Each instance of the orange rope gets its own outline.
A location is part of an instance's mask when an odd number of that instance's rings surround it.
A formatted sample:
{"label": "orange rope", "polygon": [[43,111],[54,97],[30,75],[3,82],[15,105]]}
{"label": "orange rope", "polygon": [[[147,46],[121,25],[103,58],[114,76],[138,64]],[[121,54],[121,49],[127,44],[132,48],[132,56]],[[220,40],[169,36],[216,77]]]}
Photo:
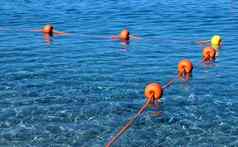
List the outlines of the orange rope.
{"label": "orange rope", "polygon": [[126,131],[135,121],[146,109],[147,107],[150,103],[150,102],[148,99],[146,102],[140,109],[136,114],[136,115],[129,120],[124,127],[122,127],[119,131],[106,145],[106,147],[111,147],[112,144]]}
{"label": "orange rope", "polygon": [[[146,102],[133,117],[115,134],[117,135],[114,135],[106,145],[106,147],[111,147],[112,144],[117,141],[118,138],[131,126],[132,126],[132,125],[135,121],[146,109],[153,99],[149,100],[149,98]],[[163,86],[163,90],[164,89],[168,87],[173,84],[175,80],[170,80],[167,84]]]}
{"label": "orange rope", "polygon": [[174,79],[172,80],[170,80],[167,84],[162,87],[163,89],[167,88],[172,85],[175,81]]}

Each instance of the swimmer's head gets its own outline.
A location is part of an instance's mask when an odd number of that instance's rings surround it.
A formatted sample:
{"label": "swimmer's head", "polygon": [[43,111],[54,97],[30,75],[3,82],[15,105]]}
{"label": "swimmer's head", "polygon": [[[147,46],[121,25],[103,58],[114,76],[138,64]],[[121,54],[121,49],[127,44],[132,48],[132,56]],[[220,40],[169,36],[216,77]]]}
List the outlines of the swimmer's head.
{"label": "swimmer's head", "polygon": [[221,36],[217,35],[214,35],[211,39],[211,47],[215,49],[219,49],[222,43],[222,39]]}
{"label": "swimmer's head", "polygon": [[129,40],[130,37],[128,36],[130,35],[128,29],[125,29],[121,31],[119,35],[119,39],[124,40]]}
{"label": "swimmer's head", "polygon": [[47,24],[47,26],[46,24],[43,28],[43,33],[49,34],[53,34],[53,29],[54,29],[52,25]]}

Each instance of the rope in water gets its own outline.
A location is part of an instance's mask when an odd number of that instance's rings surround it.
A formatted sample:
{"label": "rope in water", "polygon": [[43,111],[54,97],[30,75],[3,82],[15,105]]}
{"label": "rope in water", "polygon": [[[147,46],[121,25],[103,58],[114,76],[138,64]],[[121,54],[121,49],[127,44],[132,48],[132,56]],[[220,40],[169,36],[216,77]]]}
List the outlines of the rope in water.
{"label": "rope in water", "polygon": [[[163,94],[163,90],[167,88],[172,85],[175,81],[175,79],[171,80],[160,89],[159,96],[155,97],[156,91],[153,90],[159,90],[152,87],[150,91],[148,92],[152,94],[152,96],[151,97],[146,95],[147,99],[147,100],[145,103],[134,116],[130,119],[129,120],[111,139],[106,145],[106,147],[110,147],[114,142],[116,142],[121,135],[126,132],[127,129],[129,129],[139,116],[145,111],[149,104],[154,102],[156,99],[160,99],[160,98]],[[189,78],[191,75],[193,69],[193,65],[192,62],[186,59],[183,60],[182,59],[178,65],[178,78],[180,79],[185,78],[185,80],[189,80]],[[209,51],[209,60],[206,56],[206,58],[209,61],[215,60],[214,55],[212,55],[212,58],[210,58],[211,56]],[[152,85],[154,84],[149,84]],[[206,54],[208,54],[207,52]]]}
{"label": "rope in water", "polygon": [[161,97],[163,93],[163,89],[167,88],[173,84],[174,82],[174,80],[170,80],[169,82],[162,87],[160,94],[160,96],[156,98],[155,95],[156,91],[152,91],[154,90],[150,91],[153,92],[153,96],[150,98],[147,97],[147,101],[145,103],[134,116],[130,119],[129,120],[111,139],[106,145],[106,147],[110,147],[114,142],[116,142],[121,135],[126,132],[126,130],[132,126],[132,125],[141,114],[145,111],[149,104],[154,102],[156,99],[160,99],[160,97]]}

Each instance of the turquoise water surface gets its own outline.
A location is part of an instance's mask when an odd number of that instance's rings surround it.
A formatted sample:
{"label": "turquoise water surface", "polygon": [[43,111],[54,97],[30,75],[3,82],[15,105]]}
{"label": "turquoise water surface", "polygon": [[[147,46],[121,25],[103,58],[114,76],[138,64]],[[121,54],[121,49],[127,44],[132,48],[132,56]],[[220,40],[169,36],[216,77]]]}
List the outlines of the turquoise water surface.
{"label": "turquoise water surface", "polygon": [[[0,146],[18,147],[32,146],[43,147],[48,146],[99,147],[104,146],[120,127],[124,125],[130,117],[134,115],[145,102],[144,89],[148,83],[157,82],[164,84],[175,77],[177,73],[177,63],[184,58],[190,59],[195,64],[192,79],[186,83],[177,81],[166,90],[160,104],[160,117],[152,114],[159,110],[148,109],[122,137],[113,146],[133,147],[204,146],[202,147],[238,146],[238,67],[238,47],[236,43],[238,36],[238,2],[234,0],[199,1],[179,0],[165,0],[155,1],[143,0],[139,1],[135,0],[114,1],[106,0],[97,1],[89,0],[50,0],[39,1],[27,0],[6,0],[1,2],[0,9],[0,117]],[[202,47],[193,43],[198,40],[207,40],[216,33],[223,37],[223,46],[214,65],[210,67],[200,64]],[[40,28],[49,23],[53,24],[57,30],[71,33],[71,35],[52,37],[50,45],[46,43],[42,34],[29,31]],[[126,46],[117,41],[113,41],[107,37],[118,34],[124,28],[128,28],[131,34],[141,36],[142,40],[133,40]]]}

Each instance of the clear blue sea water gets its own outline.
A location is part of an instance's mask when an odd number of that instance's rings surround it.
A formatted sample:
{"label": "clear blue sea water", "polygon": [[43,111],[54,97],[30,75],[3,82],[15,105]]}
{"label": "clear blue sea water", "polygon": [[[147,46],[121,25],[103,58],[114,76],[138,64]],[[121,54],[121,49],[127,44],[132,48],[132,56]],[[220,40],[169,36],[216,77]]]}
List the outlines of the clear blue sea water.
{"label": "clear blue sea water", "polygon": [[[177,75],[177,63],[184,58],[190,59],[195,65],[192,79],[186,83],[176,81],[172,86],[165,91],[159,110],[160,116],[154,116],[155,109],[148,109],[136,122],[113,146],[118,147],[148,147],[201,146],[206,147],[217,146],[238,146],[238,70],[237,66],[238,60],[237,40],[238,36],[238,2],[234,0],[199,1],[183,0],[160,1],[138,0],[111,1],[107,0],[96,1],[92,0],[46,0],[42,1],[24,0],[6,0],[1,2],[0,9],[0,123],[0,146],[9,147],[15,146],[19,147],[32,146],[43,147],[47,146],[98,147],[104,146],[111,137],[145,103],[144,88],[149,82],[159,82],[164,84]],[[223,37],[223,46],[213,67],[207,67],[200,64],[202,47],[192,43],[198,40],[207,40],[216,33]],[[58,30],[72,33],[68,36],[53,36],[51,46],[46,43],[41,33],[31,33],[30,29],[38,29],[50,22]],[[119,42],[96,36],[109,36],[118,34],[124,28],[128,28],[131,34],[142,36],[143,40],[132,40],[127,47]]]}

